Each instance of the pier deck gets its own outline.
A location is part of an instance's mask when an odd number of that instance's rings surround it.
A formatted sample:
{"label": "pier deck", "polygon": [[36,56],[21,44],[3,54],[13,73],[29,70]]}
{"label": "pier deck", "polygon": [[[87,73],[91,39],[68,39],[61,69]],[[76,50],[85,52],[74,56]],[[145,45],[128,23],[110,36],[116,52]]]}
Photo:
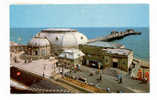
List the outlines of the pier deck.
{"label": "pier deck", "polygon": [[125,36],[132,35],[139,35],[142,33],[140,32],[136,32],[132,31],[134,32],[112,32],[112,33],[108,35],[103,37],[99,37],[97,38],[88,40],[88,42],[102,41],[107,41],[114,40],[125,37]]}

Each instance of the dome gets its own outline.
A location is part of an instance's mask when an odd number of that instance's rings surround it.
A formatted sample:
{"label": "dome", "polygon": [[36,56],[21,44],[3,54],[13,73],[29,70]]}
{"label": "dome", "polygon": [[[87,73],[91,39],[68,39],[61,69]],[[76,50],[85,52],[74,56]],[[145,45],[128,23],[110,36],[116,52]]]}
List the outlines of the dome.
{"label": "dome", "polygon": [[33,37],[32,40],[29,41],[28,45],[31,46],[49,46],[50,45],[49,41],[45,38],[37,37]]}
{"label": "dome", "polygon": [[54,44],[58,46],[63,48],[67,48],[78,47],[79,44],[86,44],[88,41],[87,37],[81,33],[76,30],[72,29],[54,29],[50,28],[52,29],[48,29],[40,30],[42,31],[38,33],[37,36],[41,37],[45,37],[49,40],[52,45]]}

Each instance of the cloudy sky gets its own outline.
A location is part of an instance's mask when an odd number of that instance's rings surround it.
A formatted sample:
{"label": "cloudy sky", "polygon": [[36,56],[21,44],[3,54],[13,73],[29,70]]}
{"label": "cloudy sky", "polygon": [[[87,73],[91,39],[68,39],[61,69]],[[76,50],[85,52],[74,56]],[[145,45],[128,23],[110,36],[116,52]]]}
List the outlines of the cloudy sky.
{"label": "cloudy sky", "polygon": [[145,4],[123,4],[125,5],[119,4],[106,4],[82,5],[81,4],[77,5],[49,5],[44,4],[46,5],[11,5],[10,8],[10,26],[11,28],[15,27],[19,28],[20,27],[148,27],[149,25],[149,5]]}

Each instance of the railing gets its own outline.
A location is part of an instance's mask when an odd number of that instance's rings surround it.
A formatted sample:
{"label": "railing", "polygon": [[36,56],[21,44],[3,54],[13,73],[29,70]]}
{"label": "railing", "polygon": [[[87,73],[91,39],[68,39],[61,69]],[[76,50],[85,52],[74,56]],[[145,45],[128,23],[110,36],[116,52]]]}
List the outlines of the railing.
{"label": "railing", "polygon": [[86,89],[95,93],[105,93],[106,91],[95,87],[87,84],[88,83],[84,83],[77,80],[75,80],[71,78],[67,77],[63,77],[63,79],[72,83],[82,88]]}

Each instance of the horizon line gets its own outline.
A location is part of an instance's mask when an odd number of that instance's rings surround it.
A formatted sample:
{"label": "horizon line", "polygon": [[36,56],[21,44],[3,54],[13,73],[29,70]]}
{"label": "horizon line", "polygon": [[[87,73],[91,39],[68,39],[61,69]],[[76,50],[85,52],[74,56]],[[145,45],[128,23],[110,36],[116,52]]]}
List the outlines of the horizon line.
{"label": "horizon line", "polygon": [[140,28],[146,27],[144,28],[149,28],[149,26],[63,26],[59,27],[59,26],[52,27],[46,26],[48,27],[44,26],[46,27],[8,27],[11,28],[79,28],[77,27],[84,28],[98,28],[102,27],[106,28],[104,27],[109,28],[130,28],[128,27],[137,28],[135,27]]}

